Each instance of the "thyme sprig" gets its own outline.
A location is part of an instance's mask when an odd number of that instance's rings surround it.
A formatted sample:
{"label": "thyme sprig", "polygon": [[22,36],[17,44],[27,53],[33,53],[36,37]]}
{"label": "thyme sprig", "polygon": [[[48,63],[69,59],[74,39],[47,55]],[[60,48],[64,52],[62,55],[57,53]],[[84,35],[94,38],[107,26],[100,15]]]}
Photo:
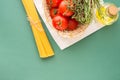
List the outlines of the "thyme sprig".
{"label": "thyme sprig", "polygon": [[[93,11],[95,8],[95,7],[99,8],[100,6],[100,1],[98,0],[72,0],[68,0],[68,8],[74,12],[74,16],[73,14],[72,18],[77,20],[78,21],[82,24],[89,24],[91,22],[93,15]],[[71,1],[72,1],[72,7],[71,5]]]}

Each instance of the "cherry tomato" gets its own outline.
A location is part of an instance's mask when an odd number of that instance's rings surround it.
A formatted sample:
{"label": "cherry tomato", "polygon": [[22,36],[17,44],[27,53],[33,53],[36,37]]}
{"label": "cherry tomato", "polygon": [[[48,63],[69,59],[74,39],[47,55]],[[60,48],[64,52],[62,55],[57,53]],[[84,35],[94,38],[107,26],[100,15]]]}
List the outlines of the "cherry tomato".
{"label": "cherry tomato", "polygon": [[58,11],[60,13],[64,16],[70,16],[74,14],[73,11],[69,10],[68,8],[68,4],[67,3],[69,2],[65,1],[62,1],[59,6]]}
{"label": "cherry tomato", "polygon": [[58,13],[58,9],[57,8],[53,8],[50,10],[50,14],[51,18],[55,17]]}
{"label": "cherry tomato", "polygon": [[67,30],[72,31],[70,30],[74,30],[78,27],[78,23],[75,19],[71,19],[68,21],[68,25]]}
{"label": "cherry tomato", "polygon": [[58,30],[62,31],[66,29],[68,26],[68,21],[66,17],[59,15],[55,16],[52,20],[52,23],[54,27]]}
{"label": "cherry tomato", "polygon": [[49,7],[58,7],[62,0],[47,0],[47,3]]}

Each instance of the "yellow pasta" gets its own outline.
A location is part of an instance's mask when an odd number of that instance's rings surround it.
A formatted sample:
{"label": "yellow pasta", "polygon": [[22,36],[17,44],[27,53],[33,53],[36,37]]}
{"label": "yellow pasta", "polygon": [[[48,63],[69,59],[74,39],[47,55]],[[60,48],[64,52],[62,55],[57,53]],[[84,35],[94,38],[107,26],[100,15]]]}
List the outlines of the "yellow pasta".
{"label": "yellow pasta", "polygon": [[41,22],[40,21],[37,13],[34,5],[33,0],[22,0],[24,6],[28,16],[28,18],[30,22],[32,29],[35,39],[38,49],[39,53],[41,58],[46,58],[54,55],[54,53],[51,47],[47,37],[42,26]]}

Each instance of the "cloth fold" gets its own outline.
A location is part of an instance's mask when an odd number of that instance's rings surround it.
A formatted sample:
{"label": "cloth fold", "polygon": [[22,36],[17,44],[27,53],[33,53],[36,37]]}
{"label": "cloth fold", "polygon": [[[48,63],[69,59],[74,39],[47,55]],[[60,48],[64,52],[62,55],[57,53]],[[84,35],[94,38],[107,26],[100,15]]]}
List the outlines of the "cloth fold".
{"label": "cloth fold", "polygon": [[[35,5],[39,13],[43,20],[46,25],[46,26],[48,29],[53,38],[60,48],[62,50],[72,45],[86,37],[100,29],[104,27],[105,26],[98,23],[94,20],[92,22],[84,32],[82,35],[78,35],[77,37],[71,38],[65,38],[59,35],[57,31],[53,30],[53,29],[48,23],[46,19],[46,17],[44,11],[44,7],[42,3],[43,0],[34,0]],[[103,0],[101,0],[101,3],[103,3]]]}

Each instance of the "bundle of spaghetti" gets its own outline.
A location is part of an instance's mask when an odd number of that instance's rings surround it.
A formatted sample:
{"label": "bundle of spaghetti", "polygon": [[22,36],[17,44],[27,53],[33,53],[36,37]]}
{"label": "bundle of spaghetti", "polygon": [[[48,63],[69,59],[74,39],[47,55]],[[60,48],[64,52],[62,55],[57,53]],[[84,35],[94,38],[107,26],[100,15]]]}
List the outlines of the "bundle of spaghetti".
{"label": "bundle of spaghetti", "polygon": [[28,18],[30,22],[30,23],[33,33],[35,39],[39,54],[41,58],[46,58],[54,55],[54,54],[53,50],[49,42],[45,32],[42,25],[36,10],[33,0],[22,0],[22,2],[26,11]]}

